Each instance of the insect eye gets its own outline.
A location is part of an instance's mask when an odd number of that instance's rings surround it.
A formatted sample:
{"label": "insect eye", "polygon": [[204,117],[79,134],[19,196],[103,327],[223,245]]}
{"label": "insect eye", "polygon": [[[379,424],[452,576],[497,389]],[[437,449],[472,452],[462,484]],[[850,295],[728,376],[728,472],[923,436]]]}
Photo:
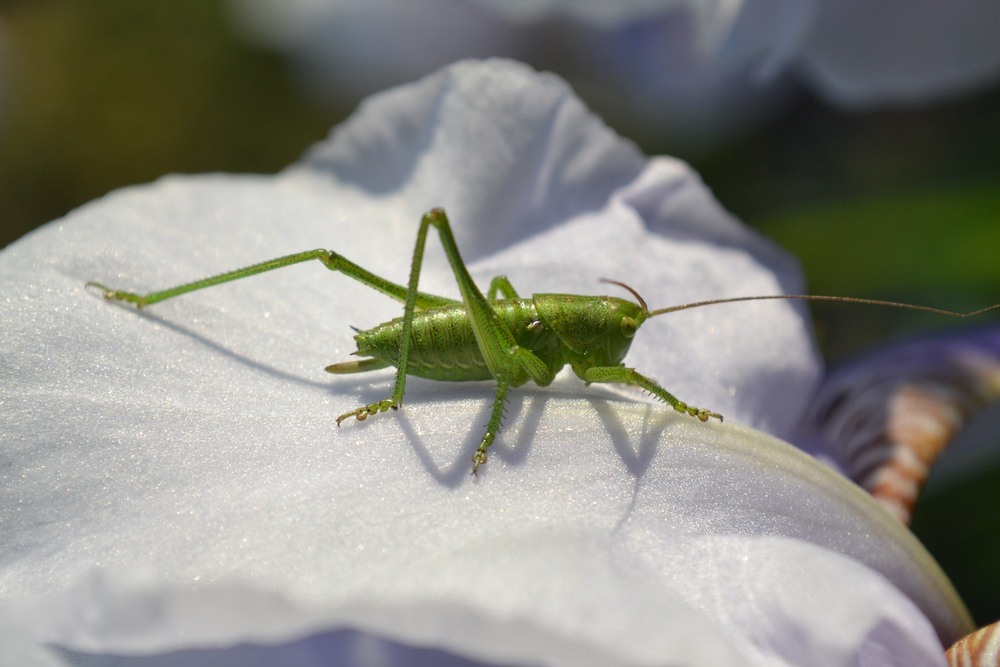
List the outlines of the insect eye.
{"label": "insect eye", "polygon": [[622,334],[627,340],[633,337],[637,328],[635,320],[630,317],[626,316],[622,318],[620,325]]}

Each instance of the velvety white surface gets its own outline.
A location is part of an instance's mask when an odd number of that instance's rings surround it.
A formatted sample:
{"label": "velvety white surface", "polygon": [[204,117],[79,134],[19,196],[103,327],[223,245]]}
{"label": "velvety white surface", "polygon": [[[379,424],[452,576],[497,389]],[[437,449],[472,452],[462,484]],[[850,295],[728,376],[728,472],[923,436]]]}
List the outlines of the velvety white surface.
{"label": "velvety white surface", "polygon": [[[367,327],[400,314],[399,305],[315,264],[291,268],[172,300],[139,312],[105,302],[82,288],[87,279],[139,290],[160,288],[289,252],[333,247],[379,274],[405,282],[419,214],[434,205],[446,206],[471,271],[481,285],[502,272],[523,292],[604,293],[597,277],[625,279],[655,306],[718,296],[800,289],[794,263],[724,212],[685,165],[666,158],[647,160],[590,116],[561,82],[507,62],[461,63],[419,83],[378,96],[296,165],[280,175],[175,177],[113,193],[34,233],[0,254],[4,437],[0,452],[0,657],[21,664],[443,664],[821,664],[942,664],[940,645],[968,628],[966,613],[936,565],[909,534],[842,478],[777,440],[731,424],[742,423],[781,434],[793,428],[819,375],[808,324],[792,304],[769,303],[696,310],[650,320],[638,334],[628,361],[691,402],[724,412],[727,425],[705,424],[673,413],[630,390],[589,387],[564,375],[551,388],[514,390],[504,428],[479,479],[469,478],[470,459],[489,414],[492,386],[410,380],[404,411],[336,428],[335,415],[389,395],[392,372],[333,378],[321,370],[354,350],[348,325]],[[455,295],[454,281],[432,234],[421,289]]]}

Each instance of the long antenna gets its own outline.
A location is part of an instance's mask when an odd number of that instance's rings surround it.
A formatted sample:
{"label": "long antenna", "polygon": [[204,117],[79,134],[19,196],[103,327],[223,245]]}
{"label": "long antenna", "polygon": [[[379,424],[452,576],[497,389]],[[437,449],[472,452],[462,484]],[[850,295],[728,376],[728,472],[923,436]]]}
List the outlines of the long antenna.
{"label": "long antenna", "polygon": [[766,295],[764,296],[754,296],[721,298],[695,302],[658,309],[649,312],[646,319],[668,313],[712,305],[752,301],[775,300],[794,300],[836,302],[898,308],[932,313],[951,317],[962,318],[972,317],[1000,309],[1000,303],[969,312],[960,312],[929,306],[919,305],[883,300],[836,296],[812,295]]}
{"label": "long antenna", "polygon": [[599,282],[615,285],[624,289],[631,293],[637,300],[644,313],[648,313],[648,307],[645,301],[637,291],[628,285],[622,282],[605,278],[600,278]]}

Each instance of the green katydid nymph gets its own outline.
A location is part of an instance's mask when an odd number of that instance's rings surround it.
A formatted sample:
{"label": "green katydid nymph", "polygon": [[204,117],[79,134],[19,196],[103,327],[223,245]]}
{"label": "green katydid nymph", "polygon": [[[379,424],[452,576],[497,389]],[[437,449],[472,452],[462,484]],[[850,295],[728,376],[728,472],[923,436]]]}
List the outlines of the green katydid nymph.
{"label": "green katydid nymph", "polygon": [[[391,397],[338,416],[337,425],[352,417],[358,420],[402,406],[407,374],[440,381],[495,380],[497,387],[491,415],[481,441],[472,458],[474,476],[487,460],[487,453],[500,427],[508,389],[531,381],[543,387],[550,384],[559,370],[567,365],[586,383],[620,383],[639,386],[679,412],[707,421],[712,417],[721,421],[723,415],[682,402],[651,379],[623,363],[636,331],[651,317],[708,305],[758,300],[783,299],[845,302],[908,308],[957,317],[968,317],[999,308],[1000,304],[965,314],[931,307],[848,297],[804,295],[775,295],[723,298],[684,304],[650,311],[640,295],[622,282],[603,280],[628,290],[637,302],[616,297],[557,294],[538,294],[522,299],[504,275],[493,279],[485,297],[463,263],[444,210],[434,208],[421,218],[407,287],[393,283],[368,271],[335,252],[323,248],[285,256],[168,289],[142,294],[112,289],[93,281],[86,286],[99,289],[106,299],[130,303],[140,308],[184,294],[295,264],[318,259],[329,270],[338,271],[405,304],[403,316],[356,334],[358,360],[332,364],[325,369],[334,374],[361,373],[394,366],[397,370]],[[431,226],[437,231],[461,293],[461,302],[419,291],[418,286],[427,234]]]}

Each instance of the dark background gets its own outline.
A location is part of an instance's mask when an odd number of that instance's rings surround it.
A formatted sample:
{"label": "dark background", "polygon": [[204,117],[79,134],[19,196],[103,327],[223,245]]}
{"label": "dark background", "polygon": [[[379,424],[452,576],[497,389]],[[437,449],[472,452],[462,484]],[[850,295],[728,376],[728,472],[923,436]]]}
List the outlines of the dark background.
{"label": "dark background", "polygon": [[[0,2],[0,247],[114,188],[150,181],[170,172],[273,172],[289,164],[353,110],[359,99],[310,101],[300,93],[286,59],[241,39],[222,1],[28,0]],[[806,92],[799,92],[769,124],[710,149],[691,150],[674,138],[627,126],[617,114],[608,115],[619,134],[638,140],[646,154],[674,154],[691,161],[726,207],[800,257],[814,292],[909,301],[955,309],[971,309],[1000,301],[1000,85],[967,96],[927,106],[854,113],[836,110]],[[1000,470],[983,469],[961,486],[933,495],[918,509],[914,529],[950,575],[980,624],[1000,617]],[[814,308],[821,345],[833,361],[879,340],[953,325],[925,315],[837,306]],[[1000,447],[1000,427],[980,429],[993,447]]]}

